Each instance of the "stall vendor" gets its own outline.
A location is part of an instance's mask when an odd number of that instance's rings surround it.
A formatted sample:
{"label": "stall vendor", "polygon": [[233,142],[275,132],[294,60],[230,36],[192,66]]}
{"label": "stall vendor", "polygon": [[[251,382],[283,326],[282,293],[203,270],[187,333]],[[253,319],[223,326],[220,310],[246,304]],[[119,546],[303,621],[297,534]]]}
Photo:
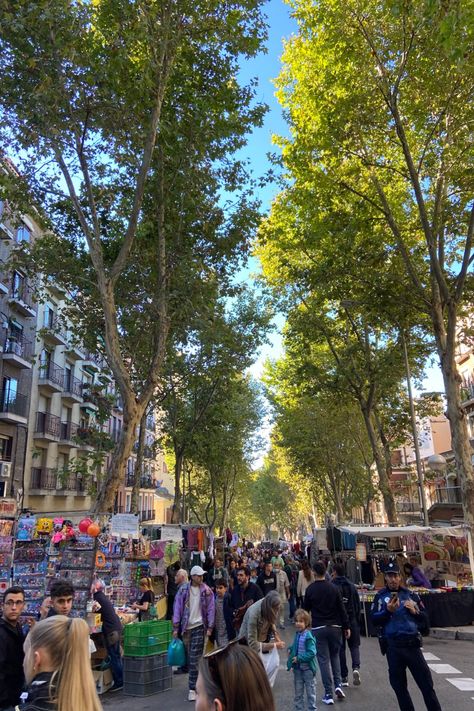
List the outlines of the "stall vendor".
{"label": "stall vendor", "polygon": [[425,575],[421,567],[416,564],[416,561],[404,563],[403,567],[406,578],[406,582],[408,586],[415,587],[421,587],[431,589],[432,585]]}
{"label": "stall vendor", "polygon": [[122,625],[120,619],[116,613],[112,603],[106,595],[104,591],[105,585],[102,580],[97,579],[93,582],[91,592],[95,600],[100,606],[99,612],[101,616],[102,630],[106,648],[111,662],[111,668],[114,684],[111,690],[115,691],[123,688],[123,668],[120,645],[122,630]]}

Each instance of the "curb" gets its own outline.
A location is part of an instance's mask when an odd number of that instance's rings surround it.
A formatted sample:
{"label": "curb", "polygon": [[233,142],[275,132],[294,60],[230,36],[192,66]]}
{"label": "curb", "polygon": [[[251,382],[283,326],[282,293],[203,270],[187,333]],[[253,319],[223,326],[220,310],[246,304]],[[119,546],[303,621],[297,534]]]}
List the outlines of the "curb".
{"label": "curb", "polygon": [[474,642],[474,627],[467,628],[469,629],[437,628],[432,628],[431,631],[430,636],[437,639],[454,640],[460,640]]}

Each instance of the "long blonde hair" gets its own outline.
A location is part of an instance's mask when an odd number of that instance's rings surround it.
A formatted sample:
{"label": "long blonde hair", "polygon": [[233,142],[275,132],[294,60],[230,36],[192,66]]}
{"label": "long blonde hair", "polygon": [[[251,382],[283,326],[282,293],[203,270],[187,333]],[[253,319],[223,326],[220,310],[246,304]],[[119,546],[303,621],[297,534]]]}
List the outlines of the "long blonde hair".
{"label": "long blonde hair", "polygon": [[56,615],[36,623],[28,635],[25,645],[25,670],[27,678],[32,675],[32,658],[35,651],[41,648],[45,650],[54,668],[49,690],[51,701],[56,704],[57,711],[70,711],[70,709],[81,709],[81,711],[102,711],[102,706],[98,698],[90,663],[89,640],[89,630],[85,621],[79,618],[71,618],[61,615]]}
{"label": "long blonde hair", "polygon": [[152,586],[152,582],[151,578],[147,577],[144,577],[139,580],[139,585],[153,592]]}

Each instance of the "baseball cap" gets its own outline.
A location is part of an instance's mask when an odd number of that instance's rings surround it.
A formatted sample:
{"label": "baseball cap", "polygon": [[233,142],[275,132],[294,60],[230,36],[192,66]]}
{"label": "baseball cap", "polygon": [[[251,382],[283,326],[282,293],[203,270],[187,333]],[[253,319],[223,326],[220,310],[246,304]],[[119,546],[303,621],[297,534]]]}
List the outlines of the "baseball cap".
{"label": "baseball cap", "polygon": [[205,572],[202,567],[195,565],[197,566],[193,566],[190,572],[190,574],[191,576],[196,575],[202,576],[206,573]]}
{"label": "baseball cap", "polygon": [[399,574],[400,570],[398,564],[395,562],[390,562],[385,569],[384,574],[391,574],[389,573],[395,574]]}

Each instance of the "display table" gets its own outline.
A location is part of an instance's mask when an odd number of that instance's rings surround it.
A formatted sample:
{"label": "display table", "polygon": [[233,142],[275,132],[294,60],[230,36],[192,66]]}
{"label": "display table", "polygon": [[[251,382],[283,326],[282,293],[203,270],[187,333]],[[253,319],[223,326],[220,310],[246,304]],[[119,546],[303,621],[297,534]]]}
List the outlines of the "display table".
{"label": "display table", "polygon": [[[448,592],[425,594],[420,596],[429,617],[431,627],[453,627],[470,625],[474,620],[474,590],[453,590]],[[370,612],[373,596],[372,594],[372,599],[360,601],[366,611],[367,621],[368,636],[377,636],[377,629],[373,624],[370,618]],[[361,627],[361,634],[366,635],[364,615],[362,612],[360,621]]]}

